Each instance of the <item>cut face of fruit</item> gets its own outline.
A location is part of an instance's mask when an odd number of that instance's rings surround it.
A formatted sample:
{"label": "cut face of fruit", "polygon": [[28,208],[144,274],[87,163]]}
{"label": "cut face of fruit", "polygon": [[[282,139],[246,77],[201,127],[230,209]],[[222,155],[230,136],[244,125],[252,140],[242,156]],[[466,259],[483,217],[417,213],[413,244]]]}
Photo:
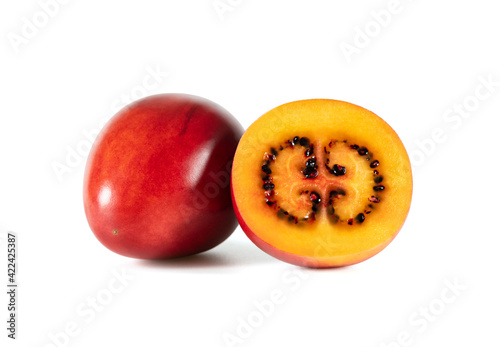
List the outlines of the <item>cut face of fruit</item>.
{"label": "cut face of fruit", "polygon": [[296,144],[293,139],[282,142],[277,151],[273,146],[264,156],[261,178],[262,177],[265,201],[269,208],[274,209],[280,218],[286,217],[288,221],[294,224],[304,223],[311,224],[320,223],[322,219],[326,219],[333,224],[344,224],[363,223],[368,215],[374,210],[375,204],[380,202],[385,188],[382,184],[384,177],[378,169],[379,161],[373,159],[373,154],[365,147],[360,147],[356,144],[350,144],[345,140],[339,140],[333,139],[325,141],[317,140],[313,143],[311,139],[304,137],[294,136],[301,139]]}
{"label": "cut face of fruit", "polygon": [[282,260],[298,265],[314,267],[331,267],[353,264],[364,260],[381,251],[395,236],[403,225],[409,210],[412,192],[412,180],[410,163],[404,147],[394,130],[385,122],[370,111],[349,103],[331,100],[306,100],[283,105],[269,112],[256,121],[245,133],[237,149],[233,165],[232,182],[233,201],[240,224],[250,239],[266,252]]}

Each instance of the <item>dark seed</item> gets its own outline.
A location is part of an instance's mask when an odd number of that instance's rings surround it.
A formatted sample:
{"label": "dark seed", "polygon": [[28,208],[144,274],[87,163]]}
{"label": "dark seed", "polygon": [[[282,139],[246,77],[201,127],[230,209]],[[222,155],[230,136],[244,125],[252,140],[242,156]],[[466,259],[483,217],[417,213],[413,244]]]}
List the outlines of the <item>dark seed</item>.
{"label": "dark seed", "polygon": [[301,139],[300,137],[300,142],[299,142],[301,146],[305,147],[309,147],[310,142],[308,138],[304,137],[302,137]]}
{"label": "dark seed", "polygon": [[263,181],[267,181],[271,179],[271,177],[266,174],[261,174],[261,177]]}
{"label": "dark seed", "polygon": [[329,147],[332,147],[333,143],[333,140],[329,142]]}
{"label": "dark seed", "polygon": [[280,146],[279,150],[282,151],[284,149],[283,146],[280,145]]}
{"label": "dark seed", "polygon": [[268,198],[274,196],[274,190],[266,190],[265,193],[265,197]]}
{"label": "dark seed", "polygon": [[266,199],[266,204],[269,206],[271,206],[275,204],[276,202],[269,200]]}
{"label": "dark seed", "polygon": [[320,194],[314,191],[312,192],[311,192],[310,196],[311,200],[314,204],[318,204],[322,201],[321,200]]}
{"label": "dark seed", "polygon": [[347,222],[349,225],[353,225],[353,219],[351,218],[350,219],[349,218]]}
{"label": "dark seed", "polygon": [[373,187],[374,191],[382,191],[386,188],[382,185],[378,185]]}
{"label": "dark seed", "polygon": [[355,150],[359,149],[359,146],[355,144],[350,146],[351,149],[355,149]]}
{"label": "dark seed", "polygon": [[327,159],[326,162],[328,165],[330,163],[330,159]]}
{"label": "dark seed", "polygon": [[302,171],[306,178],[311,179],[309,178],[314,178],[318,176],[319,172],[313,168],[307,168],[303,171]]}
{"label": "dark seed", "polygon": [[314,146],[312,145],[310,145],[310,146],[305,152],[306,157],[308,157],[312,155],[314,150]]}
{"label": "dark seed", "polygon": [[319,172],[315,170],[311,172],[307,177],[308,178],[314,178],[318,176]]}
{"label": "dark seed", "polygon": [[262,167],[262,171],[267,174],[269,175],[273,173],[272,172],[268,165],[263,165]]}
{"label": "dark seed", "polygon": [[374,180],[374,181],[376,184],[380,184],[383,180],[383,176],[379,175],[380,176],[376,176]]}
{"label": "dark seed", "polygon": [[299,141],[299,137],[297,136],[295,136],[292,140],[292,145],[296,145]]}
{"label": "dark seed", "polygon": [[346,168],[337,164],[334,164],[330,172],[336,176],[342,176],[346,174]]}
{"label": "dark seed", "polygon": [[277,150],[273,147],[270,149],[272,154],[274,155],[272,156],[277,156],[278,154]]}
{"label": "dark seed", "polygon": [[365,215],[363,213],[359,213],[356,217],[356,221],[359,223],[363,223],[365,219]]}
{"label": "dark seed", "polygon": [[306,168],[310,168],[314,169],[316,165],[316,158],[312,157],[314,158],[312,158],[308,160],[307,160],[306,164]]}
{"label": "dark seed", "polygon": [[379,203],[380,201],[380,199],[379,198],[375,196],[371,196],[369,199],[369,201],[375,203]]}
{"label": "dark seed", "polygon": [[268,190],[273,190],[275,187],[275,185],[271,183],[267,183],[263,185],[263,187],[264,189],[270,191]]}
{"label": "dark seed", "polygon": [[373,172],[375,175],[379,175],[379,174],[378,170],[374,170]]}
{"label": "dark seed", "polygon": [[375,168],[379,166],[379,164],[380,164],[378,160],[374,160],[376,161],[373,161],[370,165],[371,168]]}
{"label": "dark seed", "polygon": [[316,213],[317,211],[318,213],[318,207],[315,205],[313,205],[311,209],[312,209],[312,211]]}
{"label": "dark seed", "polygon": [[329,152],[328,152],[326,147],[324,147],[324,150],[325,154],[329,154]]}
{"label": "dark seed", "polygon": [[368,149],[365,147],[360,147],[362,148],[358,148],[358,154],[361,155],[366,155],[368,153]]}

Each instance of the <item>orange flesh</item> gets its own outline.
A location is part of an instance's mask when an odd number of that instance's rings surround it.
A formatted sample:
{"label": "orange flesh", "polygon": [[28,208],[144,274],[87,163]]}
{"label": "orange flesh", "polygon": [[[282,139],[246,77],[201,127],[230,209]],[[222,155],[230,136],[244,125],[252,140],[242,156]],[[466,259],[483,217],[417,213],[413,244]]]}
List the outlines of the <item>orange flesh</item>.
{"label": "orange flesh", "polygon": [[[311,214],[304,211],[311,211],[313,204],[310,197],[311,193],[317,193],[322,201],[317,204],[318,212],[314,213],[317,219],[324,219],[329,205],[334,206],[335,212],[342,222],[354,219],[360,213],[371,212],[369,197],[375,196],[372,186],[376,185],[373,181],[375,176],[370,166],[371,160],[367,160],[366,156],[360,156],[355,149],[351,149],[349,144],[333,140],[317,141],[313,144],[314,153],[306,158],[304,147],[298,145],[285,147],[269,166],[273,170],[272,179],[276,187],[273,198],[280,201],[279,206],[293,215],[303,218]],[[318,176],[314,178],[306,178],[304,174],[305,162],[311,158],[315,158],[317,165]],[[336,163],[347,169],[344,175],[336,176],[329,172],[328,168],[332,168]],[[335,195],[330,200],[330,192],[342,190],[346,195]]]}
{"label": "orange flesh", "polygon": [[[347,265],[365,260],[383,249],[395,236],[402,226],[408,213],[412,194],[412,179],[410,163],[405,148],[394,130],[380,118],[368,110],[349,103],[331,100],[306,100],[286,104],[270,111],[252,124],[242,137],[234,158],[232,188],[236,211],[243,229],[258,246],[281,259],[300,265],[323,267]],[[305,178],[305,162],[312,157],[305,154],[307,147],[286,142],[297,136],[308,138],[313,146],[313,154],[316,160],[317,177]],[[331,169],[334,163],[345,167],[345,175],[334,176],[325,165]],[[368,149],[368,155],[361,155],[350,146],[355,144]],[[321,202],[314,204],[311,200],[312,191],[320,196]],[[268,165],[273,174],[267,175],[263,173],[262,165]],[[343,190],[346,195],[329,196],[330,192]],[[272,182],[274,190],[265,190],[262,185]],[[376,169],[369,166],[375,159],[381,164]],[[373,186],[383,185],[385,190],[376,192]],[[379,184],[373,180],[378,176],[383,176],[383,181]],[[365,219],[361,222],[355,220],[361,212]],[[278,153],[274,158],[271,152],[271,147]],[[373,203],[372,197],[376,197],[380,202]],[[328,210],[329,204],[334,209],[334,213]],[[266,195],[272,206],[266,204]],[[280,210],[289,214],[284,216]]]}

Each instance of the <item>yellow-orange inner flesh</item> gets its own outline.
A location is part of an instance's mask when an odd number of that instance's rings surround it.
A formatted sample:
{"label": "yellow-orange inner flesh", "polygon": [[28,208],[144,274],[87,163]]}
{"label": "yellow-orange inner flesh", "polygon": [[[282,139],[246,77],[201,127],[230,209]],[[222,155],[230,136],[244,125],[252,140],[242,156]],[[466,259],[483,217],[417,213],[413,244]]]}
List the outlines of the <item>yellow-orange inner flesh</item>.
{"label": "yellow-orange inner flesh", "polygon": [[[283,105],[269,112],[257,120],[245,133],[238,146],[233,166],[233,193],[238,211],[248,227],[258,238],[282,251],[307,257],[322,258],[342,257],[368,252],[391,240],[404,223],[410,206],[412,190],[412,180],[410,163],[402,142],[392,128],[380,118],[368,110],[345,102],[330,100],[306,100]],[[278,218],[277,207],[266,204],[262,166],[273,147],[279,153],[269,165],[274,186],[274,195],[270,197],[279,207],[300,220],[311,214],[312,205],[310,191],[319,192],[322,200],[315,215],[314,221],[290,222],[288,218]],[[305,178],[303,171],[307,159],[304,153],[305,148],[299,145],[287,148],[282,143],[295,137],[307,137],[313,145],[319,173],[316,178]],[[327,213],[329,192],[342,188],[346,195],[334,198],[333,205],[338,221],[334,223]],[[330,174],[324,165],[328,158],[330,169],[336,163],[346,168],[346,175],[338,176]],[[375,168],[383,178],[384,191],[374,192],[374,172]],[[370,157],[362,156],[350,147],[354,144],[367,147]],[[354,221],[351,226],[348,221],[355,218],[361,212],[366,217],[362,223]],[[372,195],[379,197],[381,201],[369,207]],[[381,167],[370,168],[371,160],[378,160]]]}
{"label": "yellow-orange inner flesh", "polygon": [[[373,187],[378,186],[386,187],[378,183],[383,182],[383,176],[380,172],[379,162],[374,159],[373,154],[369,152],[365,155],[361,155],[356,148],[362,146],[349,144],[346,140],[340,141],[336,140],[316,141],[308,146],[302,146],[289,140],[265,154],[263,164],[268,166],[272,173],[268,175],[263,173],[263,186],[271,182],[276,188],[263,191],[270,208],[274,208],[282,219],[284,213],[287,220],[293,224],[297,224],[302,222],[317,223],[326,218],[331,223],[361,224],[374,209],[384,192],[375,192]],[[333,170],[335,166],[345,171]],[[371,167],[371,163],[377,163],[376,167]],[[360,214],[362,219],[355,220]]]}

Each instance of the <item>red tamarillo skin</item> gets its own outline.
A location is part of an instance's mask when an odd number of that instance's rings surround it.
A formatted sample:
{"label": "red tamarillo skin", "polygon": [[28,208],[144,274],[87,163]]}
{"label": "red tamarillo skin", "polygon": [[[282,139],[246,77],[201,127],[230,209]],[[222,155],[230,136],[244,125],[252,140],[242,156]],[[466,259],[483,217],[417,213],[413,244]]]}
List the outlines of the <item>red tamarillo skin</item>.
{"label": "red tamarillo skin", "polygon": [[231,204],[230,176],[233,157],[239,140],[243,132],[242,127],[230,113],[215,103],[199,97],[181,94],[163,94],[145,98],[131,104],[120,111],[111,119],[98,136],[90,152],[85,170],[83,195],[85,212],[90,227],[99,241],[109,249],[124,256],[145,259],[160,259],[191,255],[211,249],[225,240],[236,229],[237,221]]}

